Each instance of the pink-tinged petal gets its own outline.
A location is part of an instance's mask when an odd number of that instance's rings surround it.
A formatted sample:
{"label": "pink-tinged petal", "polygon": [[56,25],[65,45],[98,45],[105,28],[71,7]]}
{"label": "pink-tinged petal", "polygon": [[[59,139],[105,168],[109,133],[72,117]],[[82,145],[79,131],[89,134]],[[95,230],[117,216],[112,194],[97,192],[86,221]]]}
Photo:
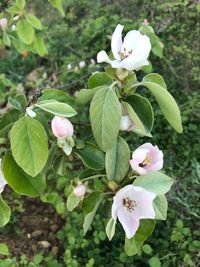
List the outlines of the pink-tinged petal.
{"label": "pink-tinged petal", "polygon": [[119,52],[121,51],[122,45],[122,33],[124,26],[119,24],[116,27],[114,32],[112,36],[111,45],[111,49],[115,59],[120,60]]}
{"label": "pink-tinged petal", "polygon": [[132,157],[133,159],[137,159],[137,161],[141,162],[146,158],[148,151],[148,149],[144,148],[140,148],[141,147],[137,148],[132,154]]}
{"label": "pink-tinged petal", "polygon": [[161,170],[163,167],[163,160],[157,162],[156,163],[149,166],[148,168],[148,172],[153,172]]}
{"label": "pink-tinged petal", "polygon": [[126,234],[126,236],[128,239],[132,238],[135,234],[137,230],[139,227],[139,219],[138,221],[134,220],[131,212],[126,212],[128,211],[124,208],[119,208],[117,212],[118,218]]}
{"label": "pink-tinged petal", "polygon": [[104,50],[100,51],[97,55],[97,62],[100,63],[104,62],[109,63],[111,63],[111,61],[108,56],[106,52]]}
{"label": "pink-tinged petal", "polygon": [[79,184],[81,185],[76,186],[73,191],[73,192],[77,197],[81,197],[85,195],[86,191],[86,186],[83,184]]}
{"label": "pink-tinged petal", "polygon": [[71,137],[73,135],[73,131],[74,131],[72,123],[66,118],[57,116],[55,116],[52,121],[51,123],[51,127],[54,135],[58,138],[66,137],[67,138]]}
{"label": "pink-tinged petal", "polygon": [[140,163],[142,163],[137,160],[133,159],[129,161],[129,162],[131,166],[132,170],[136,171],[138,174],[143,175],[147,174],[147,170],[146,169],[139,166]]}
{"label": "pink-tinged petal", "polygon": [[7,26],[8,22],[7,18],[3,18],[1,19],[0,20],[0,27],[4,30]]}
{"label": "pink-tinged petal", "polygon": [[156,194],[153,193],[141,187],[137,186],[133,186],[134,188],[134,193],[132,197],[133,197],[136,203],[136,206],[133,212],[132,213],[133,218],[136,220],[149,218],[150,219],[154,219],[155,217],[155,211],[153,207],[153,201],[156,197]]}

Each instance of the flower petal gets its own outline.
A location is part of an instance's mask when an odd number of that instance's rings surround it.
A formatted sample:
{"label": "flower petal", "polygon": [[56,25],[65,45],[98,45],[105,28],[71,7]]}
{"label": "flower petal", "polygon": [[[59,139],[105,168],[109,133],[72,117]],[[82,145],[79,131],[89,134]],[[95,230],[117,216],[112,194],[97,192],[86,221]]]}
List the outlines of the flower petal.
{"label": "flower petal", "polygon": [[117,212],[118,218],[126,234],[126,236],[128,239],[132,238],[135,234],[137,230],[139,227],[139,220],[137,221],[133,219],[132,214],[133,213],[129,212],[124,208],[119,208]]}
{"label": "flower petal", "polygon": [[122,45],[122,33],[124,26],[119,24],[116,27],[114,32],[112,36],[111,45],[111,49],[115,59],[120,60],[119,52],[121,51]]}
{"label": "flower petal", "polygon": [[144,168],[139,166],[139,164],[142,162],[134,159],[131,160],[129,162],[131,166],[132,170],[136,171],[138,174],[143,175],[147,174],[147,170]]}
{"label": "flower petal", "polygon": [[122,49],[126,48],[126,51],[130,51],[131,50],[133,51],[133,55],[140,55],[141,58],[146,59],[148,58],[151,48],[151,45],[149,37],[140,33],[139,31],[133,30],[128,32],[124,39],[123,45]]}
{"label": "flower petal", "polygon": [[105,62],[110,63],[111,61],[108,56],[106,52],[103,50],[101,51],[97,54],[97,62],[100,63]]}
{"label": "flower petal", "polygon": [[[150,219],[154,219],[155,217],[155,212],[153,206],[153,200],[154,200],[156,196],[157,195],[141,187],[137,186],[133,186],[132,193],[132,198],[133,196],[135,203],[136,201],[136,206],[133,212],[132,213],[133,218],[136,220],[149,218]],[[129,197],[131,197],[130,195]]]}
{"label": "flower petal", "polygon": [[2,159],[0,159],[0,194],[3,192],[4,188],[7,183],[7,182],[4,177],[2,171],[1,162],[2,164]]}

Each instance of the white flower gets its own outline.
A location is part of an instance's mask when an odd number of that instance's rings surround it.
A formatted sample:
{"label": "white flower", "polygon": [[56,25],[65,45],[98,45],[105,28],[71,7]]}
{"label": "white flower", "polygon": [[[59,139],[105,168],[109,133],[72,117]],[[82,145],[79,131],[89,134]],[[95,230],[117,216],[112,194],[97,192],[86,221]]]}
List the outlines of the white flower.
{"label": "white flower", "polygon": [[0,194],[3,192],[4,188],[7,183],[2,172],[1,163],[2,165],[2,159],[0,159]]}
{"label": "white flower", "polygon": [[142,35],[139,31],[133,30],[128,32],[124,39],[124,42],[122,42],[122,31],[125,26],[118,24],[112,36],[111,45],[111,49],[114,57],[114,61],[110,59],[107,54],[104,50],[99,52],[97,56],[97,63],[105,62],[109,63],[114,68],[121,68],[126,69],[130,71],[138,69],[142,67],[149,64],[147,60],[151,49],[151,44],[149,39],[146,35]]}
{"label": "white flower", "polygon": [[86,65],[85,61],[80,61],[79,64],[79,68],[84,68]]}
{"label": "white flower", "polygon": [[112,209],[112,217],[115,221],[118,218],[123,227],[127,237],[129,239],[133,237],[139,227],[140,219],[155,219],[155,212],[153,206],[153,200],[155,199],[156,195],[139,186],[127,185],[118,191],[115,196],[113,200]]}

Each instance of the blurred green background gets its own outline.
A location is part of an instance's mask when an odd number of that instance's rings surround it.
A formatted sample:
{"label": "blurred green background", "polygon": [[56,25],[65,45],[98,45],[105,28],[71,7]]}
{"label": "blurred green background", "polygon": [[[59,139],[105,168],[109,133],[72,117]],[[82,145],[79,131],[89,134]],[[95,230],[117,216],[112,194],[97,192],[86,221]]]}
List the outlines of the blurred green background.
{"label": "blurred green background", "polygon": [[[63,0],[65,16],[63,17],[45,1],[36,0],[27,2],[29,8],[41,19],[45,27],[43,33],[49,52],[48,56],[42,58],[31,53],[26,58],[13,49],[0,49],[0,75],[5,74],[7,79],[11,81],[9,85],[1,82],[2,76],[0,76],[0,99],[1,109],[5,107],[6,97],[15,91],[24,92],[29,95],[37,88],[42,88],[49,86],[67,91],[73,95],[77,91],[85,87],[88,76],[93,72],[101,70],[104,66],[94,64],[91,59],[96,60],[96,53],[103,49],[109,51],[111,34],[118,23],[125,25],[126,32],[132,29],[138,29],[145,17],[153,27],[164,45],[164,56],[161,58],[151,55],[151,60],[154,72],[160,73],[164,78],[170,91],[177,101],[181,109],[184,128],[183,135],[176,134],[164,121],[160,111],[152,100],[156,112],[152,143],[157,144],[165,153],[165,169],[176,181],[168,197],[169,202],[168,221],[159,222],[151,238],[147,240],[141,251],[140,255],[132,257],[126,256],[123,250],[123,239],[119,232],[112,242],[108,241],[104,232],[105,222],[102,218],[101,214],[97,215],[91,231],[84,237],[82,231],[82,219],[81,211],[68,213],[64,207],[66,200],[66,184],[62,177],[57,178],[56,183],[49,181],[47,192],[41,201],[49,203],[56,209],[58,215],[51,212],[51,216],[59,216],[59,228],[55,232],[58,243],[59,252],[37,248],[33,254],[28,247],[20,252],[10,250],[10,255],[1,259],[0,267],[25,266],[32,267],[41,266],[48,267],[77,266],[96,267],[115,266],[168,267],[200,266],[200,210],[199,203],[200,173],[200,96],[199,92],[200,88],[199,64],[200,60],[200,37],[199,33],[200,25],[200,1],[178,0],[173,1],[149,0],[95,0]],[[20,219],[23,218],[27,200],[16,196],[8,190],[7,198],[12,204],[14,210],[11,223],[3,229],[0,229],[0,238],[3,243],[6,235],[15,235],[20,239],[24,232]],[[137,139],[133,134],[128,141],[134,147],[145,142],[146,138]],[[83,59],[87,65],[80,69],[78,65]]]}

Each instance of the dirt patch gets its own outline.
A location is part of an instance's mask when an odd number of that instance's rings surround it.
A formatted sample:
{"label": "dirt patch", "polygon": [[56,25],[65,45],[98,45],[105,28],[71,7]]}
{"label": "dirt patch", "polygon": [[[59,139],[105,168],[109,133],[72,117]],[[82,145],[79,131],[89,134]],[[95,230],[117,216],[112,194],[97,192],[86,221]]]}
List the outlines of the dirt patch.
{"label": "dirt patch", "polygon": [[[6,243],[9,248],[10,253],[10,257],[14,257],[19,258],[23,253],[30,259],[38,252],[43,250],[45,255],[51,252],[56,255],[62,253],[62,246],[61,242],[57,239],[56,234],[57,230],[61,229],[63,225],[63,221],[57,214],[54,209],[51,205],[42,203],[39,199],[35,199],[24,197],[20,200],[22,203],[24,211],[17,214],[16,219],[15,216],[13,222],[8,224],[5,229],[0,234],[0,242]],[[0,260],[6,257],[0,256]]]}

